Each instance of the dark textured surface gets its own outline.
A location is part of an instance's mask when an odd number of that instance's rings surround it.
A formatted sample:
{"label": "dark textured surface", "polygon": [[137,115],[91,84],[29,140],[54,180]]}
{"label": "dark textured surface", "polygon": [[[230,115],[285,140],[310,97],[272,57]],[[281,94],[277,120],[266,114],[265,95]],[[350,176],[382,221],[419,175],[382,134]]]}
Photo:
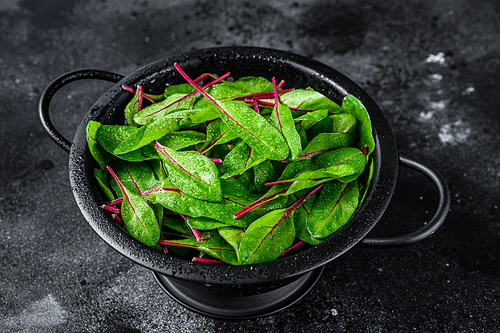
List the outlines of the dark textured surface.
{"label": "dark textured surface", "polygon": [[[366,332],[497,332],[500,326],[500,224],[498,192],[500,185],[499,127],[500,47],[500,4],[496,0],[469,1],[321,1],[137,1],[129,4],[121,1],[53,1],[9,0],[0,2],[0,81],[2,94],[0,140],[0,331],[14,332]],[[71,70],[89,67],[127,74],[154,60],[195,49],[220,45],[249,45],[271,47],[306,55],[338,69],[362,86],[382,108],[394,131],[401,154],[425,162],[444,175],[452,192],[452,206],[447,221],[436,234],[416,245],[400,249],[378,250],[354,249],[329,264],[317,286],[296,305],[274,316],[240,322],[222,321],[204,317],[183,309],[162,292],[151,273],[116,253],[93,232],[79,212],[73,200],[68,178],[67,155],[45,135],[37,118],[37,104],[40,93],[52,79]],[[392,204],[371,235],[394,235],[414,230],[433,214],[437,198],[432,185],[421,175],[402,168]],[[53,103],[53,122],[67,137],[71,137],[83,114],[110,84],[97,82],[77,82],[60,91]]]}

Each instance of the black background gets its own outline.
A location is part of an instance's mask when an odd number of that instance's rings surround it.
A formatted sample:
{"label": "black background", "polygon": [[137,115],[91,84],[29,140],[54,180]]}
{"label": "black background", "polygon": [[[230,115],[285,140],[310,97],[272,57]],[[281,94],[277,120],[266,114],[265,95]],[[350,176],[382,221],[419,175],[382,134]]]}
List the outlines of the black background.
{"label": "black background", "polygon": [[[498,332],[500,325],[500,227],[498,190],[500,181],[499,131],[500,111],[500,3],[495,0],[328,1],[312,0],[288,1],[159,1],[80,0],[64,1],[7,0],[0,5],[0,332],[421,332]],[[411,247],[383,250],[353,249],[327,266],[319,283],[299,303],[275,315],[246,321],[225,321],[206,318],[183,308],[163,293],[151,274],[114,251],[90,229],[74,203],[68,179],[67,155],[48,138],[38,121],[37,104],[41,92],[52,79],[73,69],[94,68],[126,74],[158,59],[196,49],[222,45],[247,45],[269,47],[305,55],[330,65],[357,82],[380,105],[393,129],[401,154],[431,166],[444,176],[451,190],[452,206],[445,224],[431,237]],[[417,229],[431,217],[438,201],[436,191],[425,177],[401,167],[394,197],[386,213],[369,236],[402,234]],[[110,84],[97,81],[76,82],[60,91],[53,102],[52,117],[57,128],[69,139],[86,111]]]}

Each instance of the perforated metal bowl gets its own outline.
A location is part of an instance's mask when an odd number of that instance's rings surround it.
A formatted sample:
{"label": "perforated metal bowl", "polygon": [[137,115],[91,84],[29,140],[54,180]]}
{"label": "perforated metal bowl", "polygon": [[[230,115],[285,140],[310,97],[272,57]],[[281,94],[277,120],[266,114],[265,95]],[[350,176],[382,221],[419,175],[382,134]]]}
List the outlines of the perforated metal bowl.
{"label": "perforated metal bowl", "polygon": [[[398,156],[396,145],[391,128],[379,107],[358,85],[336,70],[317,61],[298,55],[276,50],[250,47],[223,47],[196,51],[162,59],[146,66],[126,76],[97,70],[80,70],[63,75],[50,83],[41,96],[39,108],[41,121],[48,134],[58,145],[69,153],[69,174],[72,190],[77,204],[85,218],[98,235],[113,248],[131,260],[151,270],[164,290],[183,305],[202,314],[220,318],[237,319],[256,317],[277,312],[295,303],[311,289],[320,276],[324,266],[356,245],[368,247],[394,247],[412,244],[430,236],[443,222],[447,214],[450,200],[447,185],[439,174],[418,162]],[[100,208],[97,192],[93,185],[93,171],[96,166],[86,144],[85,128],[90,119],[106,124],[123,123],[123,109],[133,95],[121,89],[122,85],[133,87],[139,83],[147,93],[160,94],[167,85],[183,83],[183,79],[172,66],[177,62],[190,76],[194,77],[206,72],[220,74],[230,71],[232,77],[252,76],[275,77],[285,80],[287,86],[301,88],[312,87],[339,104],[346,94],[352,94],[361,100],[367,109],[371,118],[376,143],[373,176],[368,193],[362,205],[350,222],[323,243],[290,257],[262,264],[235,266],[211,265],[189,261],[151,249],[127,235],[116,224],[108,213]],[[410,234],[388,238],[364,238],[377,223],[391,200],[396,183],[399,164],[410,167],[428,176],[438,189],[439,199],[438,207],[432,219],[422,228]],[[85,116],[77,129],[72,143],[66,139],[56,130],[49,117],[49,102],[59,89],[69,83],[80,79],[99,79],[116,83],[98,99]]]}

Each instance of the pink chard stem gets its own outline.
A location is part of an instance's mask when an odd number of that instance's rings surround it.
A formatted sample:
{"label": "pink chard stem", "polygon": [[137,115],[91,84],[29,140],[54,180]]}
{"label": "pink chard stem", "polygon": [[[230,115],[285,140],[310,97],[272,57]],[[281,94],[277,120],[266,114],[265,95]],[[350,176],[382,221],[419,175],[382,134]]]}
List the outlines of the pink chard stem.
{"label": "pink chard stem", "polygon": [[101,205],[101,209],[102,208],[108,211],[113,213],[118,214],[120,213],[120,209],[106,204],[102,204],[104,205]]}
{"label": "pink chard stem", "polygon": [[285,256],[289,253],[294,251],[307,243],[301,240],[299,241],[283,251],[283,253],[279,256],[280,258]]}
{"label": "pink chard stem", "polygon": [[218,260],[203,258],[197,257],[193,257],[192,261],[195,262],[203,263],[208,264],[220,265],[224,265],[227,264],[223,262]]}

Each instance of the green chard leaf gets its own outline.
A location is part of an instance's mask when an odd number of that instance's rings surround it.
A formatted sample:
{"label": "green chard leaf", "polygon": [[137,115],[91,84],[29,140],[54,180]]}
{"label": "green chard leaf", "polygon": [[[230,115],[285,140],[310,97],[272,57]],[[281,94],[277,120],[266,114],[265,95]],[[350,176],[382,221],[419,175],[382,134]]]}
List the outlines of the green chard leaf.
{"label": "green chard leaf", "polygon": [[234,249],[238,259],[238,262],[241,263],[240,252],[240,246],[244,233],[244,229],[237,227],[231,226],[228,226],[224,227],[219,227],[217,230],[218,232]]}
{"label": "green chard leaf", "polygon": [[193,107],[196,96],[192,95],[188,97],[188,95],[184,94],[172,94],[165,99],[157,103],[152,104],[142,109],[134,114],[133,119],[136,124],[142,125],[146,125],[151,123],[175,111],[188,110],[192,109]]}
{"label": "green chard leaf", "polygon": [[225,157],[224,161],[222,165],[223,174],[221,177],[225,179],[236,175],[240,175],[250,168],[266,160],[266,158],[261,155],[257,152],[244,141],[240,139],[238,139],[233,143],[233,147],[229,153]]}
{"label": "green chard leaf", "polygon": [[133,126],[138,125],[134,122],[133,118],[135,114],[141,110],[143,101],[143,87],[141,86],[137,86],[137,88],[133,98],[132,99],[126,106],[124,112],[125,119],[127,120],[128,125]]}
{"label": "green chard leaf", "polygon": [[288,156],[289,150],[285,140],[279,131],[267,122],[267,120],[244,103],[224,100],[216,100],[194,83],[178,65],[174,64],[177,71],[207,99],[216,106],[220,116],[229,128],[260,154],[268,159],[281,160]]}
{"label": "green chard leaf", "polygon": [[305,130],[309,129],[310,127],[314,125],[328,116],[328,110],[316,110],[318,111],[314,111],[308,112],[294,119],[295,123],[300,121],[302,126]]}
{"label": "green chard leaf", "polygon": [[279,131],[285,139],[287,144],[290,149],[290,159],[293,160],[297,158],[300,154],[302,150],[301,138],[295,127],[295,123],[290,110],[289,107],[281,103],[277,92],[275,80],[273,77],[272,83],[273,83],[275,98],[275,106],[272,113],[270,118],[271,122]]}
{"label": "green chard leaf", "polygon": [[172,184],[187,194],[195,198],[215,202],[221,201],[222,197],[218,170],[213,161],[199,153],[195,151],[176,151],[162,145],[156,141],[153,143],[163,163]]}
{"label": "green chard leaf", "polygon": [[350,133],[356,137],[355,127],[356,129],[357,119],[353,115],[346,113],[342,114],[336,114],[328,116],[312,126],[307,130],[307,135],[310,140],[322,133]]}
{"label": "green chard leaf", "polygon": [[307,221],[307,229],[314,238],[323,239],[327,237],[342,227],[352,216],[358,206],[359,194],[358,186],[356,181],[345,183],[335,181],[327,182],[315,202],[310,215]]}
{"label": "green chard leaf", "polygon": [[278,161],[265,160],[264,162],[258,164],[253,167],[254,173],[254,180],[253,182],[255,186],[258,193],[262,193],[266,192],[269,188],[264,184],[278,180],[285,166],[285,164]]}
{"label": "green chard leaf", "polygon": [[297,159],[298,160],[302,159],[311,158],[317,155],[327,151],[339,148],[349,147],[353,147],[355,144],[355,138],[353,134],[347,133],[320,133],[312,139]]}
{"label": "green chard leaf", "polygon": [[238,79],[233,82],[225,82],[224,85],[234,88],[238,89],[246,94],[255,93],[267,92],[272,91],[273,87],[272,82],[263,77],[248,76],[244,77]]}
{"label": "green chard leaf", "polygon": [[117,156],[131,152],[147,145],[153,141],[159,139],[169,133],[173,132],[179,128],[176,121],[172,119],[162,118],[152,123],[141,127],[106,125],[101,126],[97,131],[97,138],[101,145],[109,152]]}
{"label": "green chard leaf", "polygon": [[102,171],[101,170],[96,168],[95,170],[94,168],[94,175],[98,184],[98,185],[105,195],[108,200],[111,201],[115,199],[116,197],[108,185],[108,182],[105,177]]}
{"label": "green chard leaf", "polygon": [[121,192],[124,200],[121,205],[121,213],[127,232],[129,232],[131,236],[148,246],[153,246],[157,244],[160,237],[160,228],[154,211],[144,199],[139,195],[129,191],[121,182],[109,166],[108,170],[119,186]]}
{"label": "green chard leaf", "polygon": [[213,148],[214,146],[226,143],[238,138],[238,137],[221,119],[217,119],[211,123],[207,126],[206,133],[206,140],[200,149],[200,153],[204,154]]}
{"label": "green chard leaf", "polygon": [[323,240],[315,238],[312,236],[306,226],[314,204],[317,197],[317,193],[309,198],[296,210],[294,214],[293,219],[295,225],[296,235],[297,238],[309,244],[314,245],[320,244]]}
{"label": "green chard leaf", "polygon": [[293,220],[294,211],[301,206],[307,199],[320,189],[324,185],[319,185],[301,198],[288,208],[274,210],[253,222],[247,229],[241,241],[240,248],[240,255],[242,264],[252,264],[270,261],[277,259],[285,250],[291,246],[295,237],[295,226]]}
{"label": "green chard leaf", "polygon": [[217,231],[213,231],[209,232],[204,232],[200,233],[201,241],[198,241],[195,237],[179,240],[170,240],[160,241],[159,244],[177,247],[183,247],[197,250],[209,255],[217,259],[233,265],[238,265],[239,263],[235,250],[223,237],[219,235]]}
{"label": "green chard leaf", "polygon": [[367,111],[361,101],[352,95],[348,95],[344,97],[342,104],[342,108],[347,112],[351,114],[357,118],[359,122],[357,126],[357,130],[359,141],[359,149],[362,150],[365,155],[369,155],[373,152],[375,145],[374,138],[372,132],[372,127],[369,115]]}
{"label": "green chard leaf", "polygon": [[186,222],[192,229],[199,230],[211,230],[216,229],[222,227],[227,227],[228,225],[227,224],[208,217],[196,217],[186,216]]}
{"label": "green chard leaf", "polygon": [[257,152],[265,158],[273,160],[281,160],[286,158],[289,153],[289,148],[282,134],[263,117],[252,109],[244,104],[237,102],[226,101],[222,100],[217,102],[221,119],[225,122],[227,126]]}
{"label": "green chard leaf", "polygon": [[89,150],[91,154],[99,165],[102,171],[104,170],[107,164],[113,156],[102,147],[97,138],[97,131],[102,125],[101,123],[94,121],[89,121],[86,127],[86,139],[88,144]]}
{"label": "green chard leaf", "polygon": [[327,110],[331,113],[345,113],[339,105],[332,101],[322,94],[314,90],[310,89],[295,89],[280,96],[281,102],[291,108],[296,108],[306,110]]}
{"label": "green chard leaf", "polygon": [[[147,163],[136,163],[118,160],[117,160],[110,164],[115,174],[120,180],[122,185],[131,192],[139,195],[153,187],[157,182],[153,169]],[[115,190],[116,193],[120,193],[120,186],[113,177],[110,182],[111,187]]]}
{"label": "green chard leaf", "polygon": [[278,258],[284,250],[291,246],[295,237],[295,227],[293,221],[293,211],[290,212],[289,208],[285,208],[272,211],[251,224],[246,231],[241,241],[240,250],[240,256],[243,264],[255,264],[274,260]]}
{"label": "green chard leaf", "polygon": [[187,128],[191,128],[220,118],[219,114],[216,107],[211,104],[207,106],[206,105],[201,108],[193,109],[197,111],[197,112],[183,119],[179,122],[179,126],[184,129]]}

